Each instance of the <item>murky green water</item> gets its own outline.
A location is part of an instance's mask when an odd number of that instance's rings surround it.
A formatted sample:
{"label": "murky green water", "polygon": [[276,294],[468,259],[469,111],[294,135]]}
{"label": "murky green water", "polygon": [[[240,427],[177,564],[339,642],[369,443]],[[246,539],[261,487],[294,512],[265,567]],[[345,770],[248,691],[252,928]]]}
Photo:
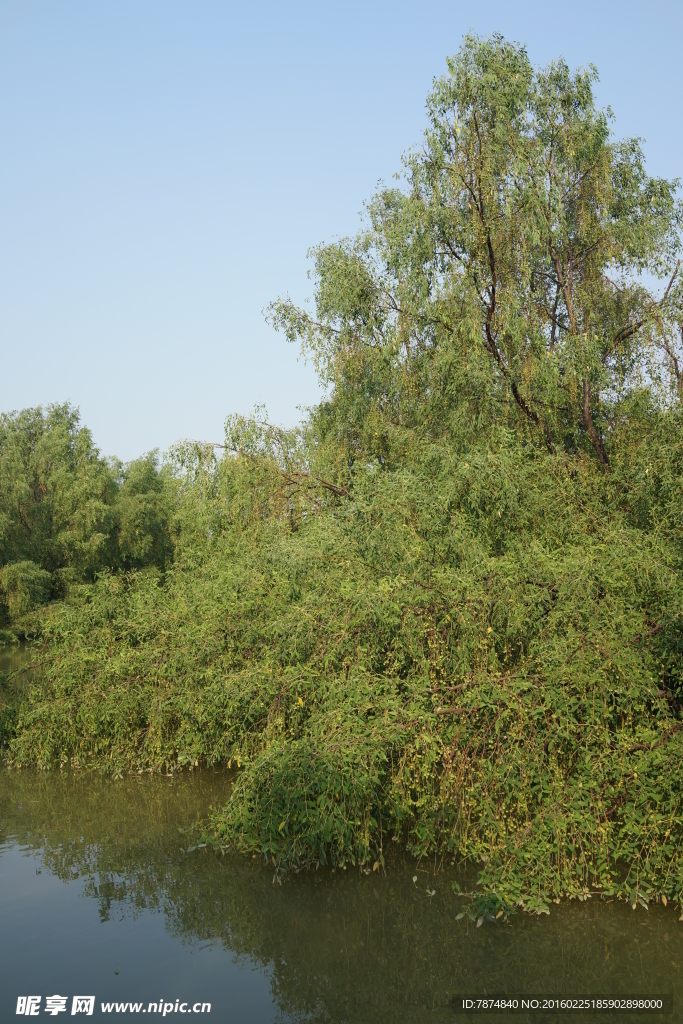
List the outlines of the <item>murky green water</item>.
{"label": "murky green water", "polygon": [[[394,855],[385,876],[321,870],[273,882],[273,872],[257,862],[195,846],[194,825],[227,799],[231,783],[227,773],[202,770],[172,777],[142,776],[116,780],[68,771],[37,772],[0,769],[0,1020],[15,1020],[18,996],[41,995],[40,1016],[45,1017],[46,996],[68,996],[64,1016],[71,1016],[73,995],[95,995],[94,1017],[112,1013],[148,1019],[130,1011],[134,1002],[146,1013],[171,1016],[211,1003],[210,1018],[229,1022],[320,1021],[437,1021],[503,1020],[508,1014],[470,1016],[460,1010],[462,996],[483,994],[604,996],[674,992],[674,1013],[638,1019],[683,1020],[683,925],[675,908],[656,905],[645,911],[599,898],[554,907],[550,917],[536,918],[522,914],[478,927],[467,919],[455,921],[461,902],[451,891],[452,874]],[[559,1017],[522,1014],[514,1020],[622,1020],[625,1013],[607,1017],[591,1012]]]}
{"label": "murky green water", "polygon": [[[193,841],[188,829],[228,796],[230,781],[225,772],[197,771],[173,778],[144,776],[117,780],[69,772],[15,772],[0,770],[0,1011],[3,1020],[14,1019],[17,996],[35,994],[53,995],[95,994],[97,1016],[106,1001],[172,1004],[211,1002],[212,1019],[261,1022],[296,1019],[328,1021],[446,1021],[474,1019],[453,1010],[451,997],[471,992],[606,994],[671,990],[683,1000],[683,925],[672,907],[653,906],[648,912],[597,899],[555,908],[548,919],[517,914],[506,923],[455,921],[460,902],[453,896],[448,875],[396,859],[385,876],[319,870],[274,884],[272,872],[254,861],[201,849],[186,852]],[[582,1014],[571,1019],[598,1020],[598,1014]]]}

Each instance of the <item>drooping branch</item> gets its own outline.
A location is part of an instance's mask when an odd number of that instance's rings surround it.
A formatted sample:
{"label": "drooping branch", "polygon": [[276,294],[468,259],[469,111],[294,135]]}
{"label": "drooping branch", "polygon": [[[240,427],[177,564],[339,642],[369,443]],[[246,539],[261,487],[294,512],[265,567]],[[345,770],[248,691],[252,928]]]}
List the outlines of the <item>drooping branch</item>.
{"label": "drooping branch", "polygon": [[[606,451],[593,422],[591,406],[591,385],[585,376],[582,380],[583,399],[582,408],[582,417],[585,428],[597,454],[603,471],[608,472],[610,467]],[[572,336],[577,337],[577,326],[572,303],[571,292],[569,285],[563,274],[561,262],[553,244],[552,238],[548,238],[548,243],[551,256],[556,272],[558,284],[562,292],[570,323]]]}
{"label": "drooping branch", "polygon": [[[628,325],[620,330],[616,335],[605,352],[602,356],[602,360],[603,366],[609,357],[618,348],[620,344],[634,336],[646,323],[648,319],[647,314],[632,324]],[[665,303],[680,268],[680,260],[679,260],[668,283],[667,287],[661,299],[651,307],[649,314],[656,317],[658,312]]]}
{"label": "drooping branch", "polygon": [[[493,329],[496,307],[497,274],[495,256],[489,230],[487,234],[487,249],[491,279],[485,327],[487,346],[510,385],[513,396],[519,407],[527,417],[537,426],[540,422],[538,414],[528,404],[520,392],[517,384],[504,360],[496,342]],[[549,451],[554,451],[552,439],[548,425],[545,424],[544,434]]]}
{"label": "drooping branch", "polygon": [[317,484],[335,494],[336,496],[349,498],[351,496],[348,491],[343,485],[339,486],[307,472],[302,471],[293,473],[287,473],[282,470],[282,475],[285,482],[296,487],[302,483]]}
{"label": "drooping branch", "polygon": [[[289,470],[276,465],[277,470],[288,485],[297,486],[301,484],[318,485],[339,497],[351,498],[350,494],[344,485],[337,485],[320,477],[303,470]],[[234,445],[228,445],[220,443],[214,443],[200,442],[212,448],[222,448],[237,455],[245,456],[253,462],[257,461],[257,456],[250,452],[246,452]],[[278,428],[271,428],[274,433],[279,433]]]}
{"label": "drooping branch", "polygon": [[29,534],[30,536],[32,533],[32,529],[27,521],[23,510],[19,501],[17,501],[17,509],[20,520],[22,524]]}
{"label": "drooping branch", "polygon": [[622,343],[628,340],[636,334],[644,325],[646,321],[643,317],[637,321],[620,330],[615,337],[606,351],[602,355],[601,360],[604,365],[609,357]]}
{"label": "drooping branch", "polygon": [[551,317],[552,323],[550,345],[550,352],[554,351],[558,323],[557,318],[557,310],[560,294],[559,282],[556,289],[554,302]]}
{"label": "drooping branch", "polygon": [[[678,357],[672,348],[665,335],[663,334],[662,348],[670,359],[674,370],[677,386],[679,393],[683,393],[683,377],[679,365]],[[681,335],[681,341],[683,344],[683,326],[682,324],[680,329]]]}

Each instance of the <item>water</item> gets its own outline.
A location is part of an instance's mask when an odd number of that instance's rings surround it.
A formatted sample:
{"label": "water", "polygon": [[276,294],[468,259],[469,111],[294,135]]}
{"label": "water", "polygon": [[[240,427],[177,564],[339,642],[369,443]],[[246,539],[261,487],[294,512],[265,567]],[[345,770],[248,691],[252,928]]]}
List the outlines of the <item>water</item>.
{"label": "water", "polygon": [[[648,912],[598,898],[554,907],[550,917],[512,916],[509,921],[475,923],[455,919],[461,903],[451,889],[452,874],[394,855],[386,875],[320,870],[274,882],[272,872],[258,862],[204,848],[186,851],[197,842],[192,827],[228,797],[231,779],[226,773],[203,770],[170,777],[144,775],[116,780],[68,771],[0,771],[0,1020],[16,1020],[17,997],[32,994],[48,995],[68,996],[67,1017],[74,994],[96,995],[95,1016],[103,1016],[101,1003],[154,1003],[175,1006],[211,1003],[210,1018],[241,1024],[309,1019],[317,1021],[409,1021],[504,1020],[504,1015],[471,1017],[453,1009],[452,997],[470,992],[604,994],[674,991],[675,1007],[683,1006],[683,926],[674,907],[652,906]],[[610,1019],[579,1013],[565,1020]],[[656,1019],[681,1020],[677,1012]]]}

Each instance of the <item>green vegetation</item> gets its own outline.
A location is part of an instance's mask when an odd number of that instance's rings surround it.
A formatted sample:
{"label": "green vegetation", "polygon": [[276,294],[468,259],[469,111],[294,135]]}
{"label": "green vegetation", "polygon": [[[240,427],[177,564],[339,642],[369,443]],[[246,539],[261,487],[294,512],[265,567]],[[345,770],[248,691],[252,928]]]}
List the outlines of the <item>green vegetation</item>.
{"label": "green vegetation", "polygon": [[406,187],[382,190],[369,205],[366,227],[356,239],[314,249],[316,315],[279,300],[270,307],[271,322],[313,357],[328,394],[298,431],[277,431],[261,415],[227,420],[225,458],[199,446],[179,446],[168,458],[173,508],[157,537],[173,539],[174,560],[163,572],[102,574],[41,614],[41,669],[25,702],[5,713],[10,761],[17,765],[62,762],[117,772],[223,761],[240,769],[231,800],[213,821],[217,836],[244,851],[266,855],[281,869],[316,863],[381,865],[387,841],[403,842],[417,856],[453,854],[480,864],[479,890],[494,908],[516,902],[536,910],[595,885],[643,903],[655,897],[682,901],[683,510],[682,357],[683,285],[677,269],[681,212],[674,183],[650,178],[637,140],[616,143],[592,97],[593,72],[572,75],[562,63],[534,72],[524,50],[497,38],[467,39],[428,99],[429,124],[422,150],[406,157]]}
{"label": "green vegetation", "polygon": [[102,460],[87,429],[79,426],[79,414],[67,405],[0,415],[0,626],[6,639],[15,639],[8,627],[24,623],[28,612],[63,594],[70,583],[91,581],[104,569],[133,569],[153,565],[162,570],[172,554],[170,523],[174,502],[171,477],[160,472],[155,453],[127,465]]}

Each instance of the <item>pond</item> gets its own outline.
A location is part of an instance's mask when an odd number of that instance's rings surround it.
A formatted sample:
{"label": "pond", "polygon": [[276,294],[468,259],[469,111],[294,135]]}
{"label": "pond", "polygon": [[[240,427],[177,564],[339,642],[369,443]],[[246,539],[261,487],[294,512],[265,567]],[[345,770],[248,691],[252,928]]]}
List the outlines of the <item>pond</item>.
{"label": "pond", "polygon": [[[0,781],[0,1018],[16,1020],[17,999],[39,993],[44,1016],[47,996],[67,996],[65,1015],[70,1015],[75,995],[95,995],[94,1016],[109,1012],[173,1014],[195,1010],[227,1022],[324,1021],[414,1021],[501,1020],[509,1014],[475,1015],[461,1011],[466,995],[517,994],[604,996],[673,992],[675,1012],[642,1019],[679,1020],[683,997],[683,926],[677,909],[656,904],[647,911],[595,897],[554,907],[549,918],[521,914],[481,924],[456,917],[462,901],[452,891],[453,869],[441,870],[394,854],[384,875],[322,869],[277,880],[263,863],[207,848],[197,848],[197,823],[228,798],[232,778],[225,771],[197,770],[169,777],[145,775],[118,779],[68,771],[41,772],[1,768]],[[575,1013],[573,1020],[623,1019],[623,1014]],[[555,1020],[559,1017],[523,1012],[516,1020]]]}

